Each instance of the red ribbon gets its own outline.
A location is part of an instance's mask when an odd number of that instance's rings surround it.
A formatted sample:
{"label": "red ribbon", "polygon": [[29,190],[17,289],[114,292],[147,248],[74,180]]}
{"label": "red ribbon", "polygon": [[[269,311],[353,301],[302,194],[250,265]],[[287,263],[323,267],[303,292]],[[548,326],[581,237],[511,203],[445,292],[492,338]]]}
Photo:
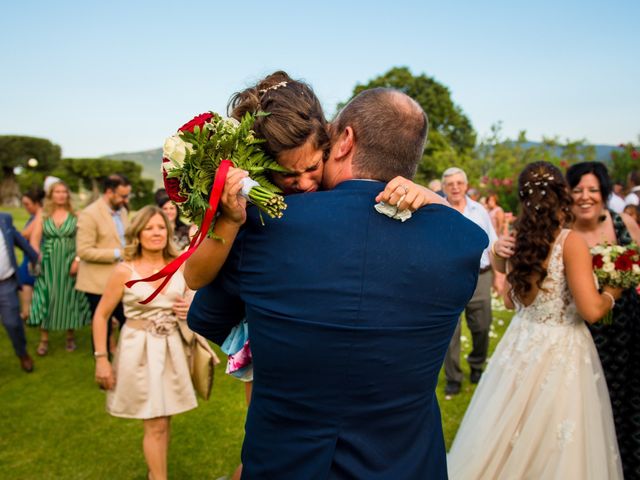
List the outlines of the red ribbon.
{"label": "red ribbon", "polygon": [[191,241],[189,249],[165,266],[162,270],[143,279],[131,280],[124,284],[129,288],[139,282],[152,282],[164,278],[162,282],[151,295],[138,303],[145,304],[150,302],[159,294],[175,273],[187,259],[191,256],[206,237],[216,212],[223,189],[229,168],[233,163],[227,159],[221,161],[215,176],[213,185],[209,201],[209,207],[206,212],[201,226],[198,232]]}

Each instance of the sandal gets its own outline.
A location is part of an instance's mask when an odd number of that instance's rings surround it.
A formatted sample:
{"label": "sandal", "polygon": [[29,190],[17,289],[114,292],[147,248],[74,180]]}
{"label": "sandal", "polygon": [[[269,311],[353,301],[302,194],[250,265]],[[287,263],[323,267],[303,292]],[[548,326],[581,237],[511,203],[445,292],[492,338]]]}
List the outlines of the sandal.
{"label": "sandal", "polygon": [[75,341],[76,340],[72,337],[66,339],[66,344],[65,348],[67,352],[71,352],[75,351],[77,347]]}
{"label": "sandal", "polygon": [[47,355],[48,351],[48,340],[40,340],[39,344],[36,350],[37,355],[42,356],[43,356]]}

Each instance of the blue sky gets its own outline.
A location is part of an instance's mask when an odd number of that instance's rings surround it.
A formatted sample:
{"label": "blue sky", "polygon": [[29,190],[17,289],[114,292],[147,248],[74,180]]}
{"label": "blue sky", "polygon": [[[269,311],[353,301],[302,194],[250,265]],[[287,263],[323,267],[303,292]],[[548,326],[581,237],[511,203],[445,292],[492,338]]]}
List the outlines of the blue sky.
{"label": "blue sky", "polygon": [[62,146],[64,156],[92,156],[156,148],[185,121],[205,110],[224,112],[229,95],[278,68],[312,84],[330,117],[337,103],[349,97],[353,87],[398,66],[408,66],[414,74],[428,74],[450,88],[453,99],[469,117],[480,137],[488,134],[491,124],[502,121],[504,135],[512,137],[524,129],[533,141],[545,135],[610,144],[637,140],[640,133],[640,30],[637,26],[640,10],[639,1],[434,1],[262,1],[227,2],[107,1],[45,1],[23,0],[0,5],[0,48],[3,68],[0,74],[0,134],[20,134],[45,137]]}

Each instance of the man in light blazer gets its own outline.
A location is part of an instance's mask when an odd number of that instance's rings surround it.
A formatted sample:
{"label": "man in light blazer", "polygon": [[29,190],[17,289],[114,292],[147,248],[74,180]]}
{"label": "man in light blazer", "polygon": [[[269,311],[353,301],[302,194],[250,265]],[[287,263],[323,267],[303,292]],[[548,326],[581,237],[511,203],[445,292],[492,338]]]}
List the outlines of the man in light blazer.
{"label": "man in light blazer", "polygon": [[[103,183],[103,195],[79,213],[76,240],[76,249],[79,262],[76,284],[77,289],[86,293],[93,315],[103,293],[108,279],[117,263],[123,259],[123,253],[125,242],[124,233],[128,223],[128,216],[125,206],[131,191],[131,184],[125,176],[118,174],[114,174],[107,177]],[[121,303],[113,313],[122,326],[125,320]],[[111,325],[109,321],[109,336],[111,332]]]}

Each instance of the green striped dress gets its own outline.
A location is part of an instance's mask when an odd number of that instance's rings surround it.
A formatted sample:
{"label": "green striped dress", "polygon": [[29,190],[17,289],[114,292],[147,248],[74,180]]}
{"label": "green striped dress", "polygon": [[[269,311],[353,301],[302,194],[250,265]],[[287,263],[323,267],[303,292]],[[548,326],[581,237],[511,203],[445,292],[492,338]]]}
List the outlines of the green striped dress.
{"label": "green striped dress", "polygon": [[74,215],[70,214],[58,229],[51,218],[46,218],[43,223],[42,262],[42,273],[36,278],[30,316],[28,321],[28,325],[37,325],[46,330],[59,330],[74,329],[90,323],[91,317],[89,305],[85,294],[75,289],[75,278],[69,275],[70,268],[76,254],[76,247],[75,243],[77,219]]}

